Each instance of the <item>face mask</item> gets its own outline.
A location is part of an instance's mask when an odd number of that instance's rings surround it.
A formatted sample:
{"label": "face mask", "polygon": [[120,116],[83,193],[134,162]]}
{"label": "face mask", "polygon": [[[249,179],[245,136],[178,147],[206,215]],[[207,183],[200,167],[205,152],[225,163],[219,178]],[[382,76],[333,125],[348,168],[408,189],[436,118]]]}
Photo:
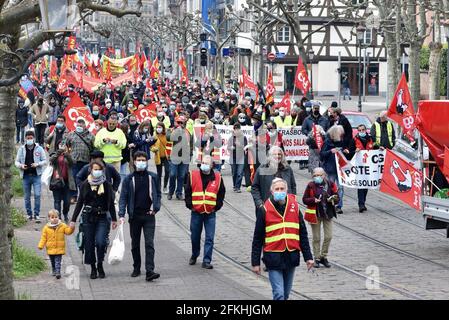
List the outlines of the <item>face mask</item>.
{"label": "face mask", "polygon": [[217,120],[218,119],[220,118],[220,113],[215,113],[214,116]]}
{"label": "face mask", "polygon": [[165,107],[162,109],[164,112],[167,112],[168,109]]}
{"label": "face mask", "polygon": [[274,121],[274,117],[272,115],[270,118],[270,121]]}
{"label": "face mask", "polygon": [[205,172],[209,172],[210,170],[210,165],[202,163],[200,167],[201,171]]}
{"label": "face mask", "polygon": [[310,107],[306,107],[306,112],[310,112],[311,110],[311,108]]}
{"label": "face mask", "polygon": [[119,103],[117,102],[113,104],[115,105],[114,106],[117,108],[119,107]]}
{"label": "face mask", "polygon": [[317,177],[313,177],[314,182],[317,184],[321,184],[323,181],[323,177],[321,176],[315,176]]}
{"label": "face mask", "polygon": [[313,113],[316,117],[317,116],[320,114],[319,111],[320,110],[314,110]]}
{"label": "face mask", "polygon": [[176,105],[170,105],[170,110],[173,111],[176,109]]}
{"label": "face mask", "polygon": [[103,174],[103,170],[93,170],[92,172],[92,176],[95,178],[100,178]]}
{"label": "face mask", "polygon": [[275,201],[281,201],[285,200],[287,194],[285,193],[287,192],[274,192],[273,195]]}
{"label": "face mask", "polygon": [[143,131],[145,133],[149,132],[148,131],[148,128],[144,128]]}
{"label": "face mask", "polygon": [[219,102],[223,102],[225,100],[223,98],[219,98]]}
{"label": "face mask", "polygon": [[157,127],[159,128],[156,128],[157,133],[160,133],[158,134],[162,133],[163,129],[161,127]]}
{"label": "face mask", "polygon": [[128,108],[133,108],[133,104],[128,104]]}
{"label": "face mask", "polygon": [[239,122],[244,123],[246,119],[244,118],[239,118]]}
{"label": "face mask", "polygon": [[362,136],[362,138],[366,136],[366,132],[360,132],[358,133],[361,138]]}
{"label": "face mask", "polygon": [[99,126],[95,126],[96,131],[99,131],[100,129],[100,127]]}
{"label": "face mask", "polygon": [[63,123],[56,123],[56,128],[61,129],[65,126],[64,125]]}
{"label": "face mask", "polygon": [[279,116],[284,117],[285,116],[285,112],[281,111],[280,113],[279,111]]}
{"label": "face mask", "polygon": [[147,166],[147,162],[145,161],[136,161],[135,163],[137,171],[141,171],[145,170]]}
{"label": "face mask", "polygon": [[27,145],[30,146],[34,144],[34,139],[27,139],[26,142]]}
{"label": "face mask", "polygon": [[200,123],[204,124],[206,121],[206,119],[200,119]]}
{"label": "face mask", "polygon": [[76,132],[81,133],[84,131],[84,128],[80,126],[77,126],[76,128]]}

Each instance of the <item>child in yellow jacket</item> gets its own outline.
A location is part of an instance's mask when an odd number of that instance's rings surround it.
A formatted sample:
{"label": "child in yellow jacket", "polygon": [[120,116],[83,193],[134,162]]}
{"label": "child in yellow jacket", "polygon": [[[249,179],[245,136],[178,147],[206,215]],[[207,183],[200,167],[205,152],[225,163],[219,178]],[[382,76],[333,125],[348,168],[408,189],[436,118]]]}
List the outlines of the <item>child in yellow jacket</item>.
{"label": "child in yellow jacket", "polygon": [[48,218],[49,222],[45,225],[42,231],[42,235],[38,247],[40,250],[46,247],[46,251],[50,258],[52,266],[52,275],[59,279],[61,278],[61,265],[62,257],[65,253],[65,236],[73,233],[75,229],[68,226],[59,219],[59,212],[53,208],[48,214]]}

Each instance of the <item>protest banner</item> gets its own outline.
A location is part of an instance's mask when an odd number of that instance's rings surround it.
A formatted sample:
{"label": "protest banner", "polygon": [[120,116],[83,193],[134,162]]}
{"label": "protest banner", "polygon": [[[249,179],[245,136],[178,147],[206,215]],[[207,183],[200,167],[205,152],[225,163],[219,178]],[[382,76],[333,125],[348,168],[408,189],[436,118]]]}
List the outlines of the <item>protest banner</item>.
{"label": "protest banner", "polygon": [[309,148],[306,142],[307,137],[302,133],[300,125],[296,127],[290,127],[278,128],[278,132],[282,134],[282,144],[284,148],[286,160],[308,160],[309,156]]}
{"label": "protest banner", "polygon": [[384,168],[385,152],[384,150],[359,150],[354,156],[348,165],[342,166],[341,158],[336,154],[336,160],[338,177],[340,185],[351,188],[374,189],[378,189],[381,181]]}

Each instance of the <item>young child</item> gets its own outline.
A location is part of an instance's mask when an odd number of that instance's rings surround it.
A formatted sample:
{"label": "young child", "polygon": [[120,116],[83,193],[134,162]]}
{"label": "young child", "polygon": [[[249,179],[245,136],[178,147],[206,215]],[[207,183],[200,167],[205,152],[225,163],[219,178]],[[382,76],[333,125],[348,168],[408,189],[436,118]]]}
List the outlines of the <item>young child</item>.
{"label": "young child", "polygon": [[48,214],[48,218],[49,222],[45,225],[42,231],[41,239],[37,247],[42,250],[45,246],[48,254],[50,258],[52,266],[52,275],[59,279],[61,278],[61,265],[62,257],[65,253],[65,236],[73,233],[75,229],[68,226],[59,219],[59,212],[53,208]]}

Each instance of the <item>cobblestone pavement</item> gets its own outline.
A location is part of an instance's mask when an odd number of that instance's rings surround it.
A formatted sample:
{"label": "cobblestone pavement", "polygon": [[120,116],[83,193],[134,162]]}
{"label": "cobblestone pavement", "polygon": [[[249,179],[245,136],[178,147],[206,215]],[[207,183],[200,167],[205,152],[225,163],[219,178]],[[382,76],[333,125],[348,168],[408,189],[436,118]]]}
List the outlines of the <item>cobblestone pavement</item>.
{"label": "cobblestone pavement", "polygon": [[[254,207],[250,193],[244,192],[239,194],[232,192],[232,181],[229,166],[223,171],[225,184],[227,188],[226,203],[218,213],[213,260],[214,270],[203,270],[199,264],[190,267],[187,263],[191,248],[188,233],[190,214],[183,201],[175,200],[169,201],[163,194],[163,209],[157,214],[156,251],[156,272],[161,272],[161,278],[151,283],[146,283],[143,277],[129,278],[132,267],[129,235],[125,233],[126,245],[125,261],[116,266],[105,265],[107,279],[88,280],[88,269],[82,265],[80,253],[75,249],[74,238],[69,236],[68,253],[63,260],[65,267],[72,265],[79,268],[79,290],[69,290],[71,275],[66,275],[59,281],[54,279],[46,272],[26,280],[15,281],[16,292],[30,294],[33,299],[45,299],[51,291],[53,296],[63,299],[246,299],[271,299],[271,287],[264,277],[256,276],[249,272],[252,235],[254,228]],[[338,216],[334,225],[334,234],[328,258],[333,265],[330,269],[316,269],[314,273],[306,271],[304,261],[297,270],[291,299],[449,299],[449,242],[440,231],[433,232],[423,230],[423,220],[420,214],[395,200],[375,191],[369,191],[367,201],[368,212],[358,213],[356,191],[345,188],[343,214]],[[35,248],[39,239],[41,226],[36,227],[33,223],[15,232],[19,241],[28,247]],[[298,194],[301,198],[309,177],[305,170],[297,170],[298,164],[292,163],[297,183]],[[51,194],[44,192],[43,212],[48,211],[52,202]],[[16,206],[23,207],[22,200],[14,202]],[[377,280],[373,282],[370,276]]]}

